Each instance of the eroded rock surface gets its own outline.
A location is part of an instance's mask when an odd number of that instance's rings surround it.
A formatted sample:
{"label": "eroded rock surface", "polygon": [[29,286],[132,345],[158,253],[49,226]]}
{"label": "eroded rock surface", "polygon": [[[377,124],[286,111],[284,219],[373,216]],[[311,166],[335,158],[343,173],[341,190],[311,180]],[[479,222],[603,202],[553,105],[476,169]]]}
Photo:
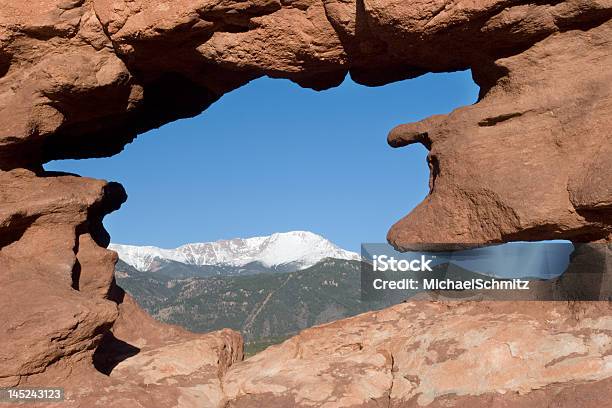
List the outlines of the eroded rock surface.
{"label": "eroded rock surface", "polygon": [[600,68],[612,65],[612,25],[605,24],[585,32],[573,31],[551,36],[518,55],[496,60],[489,70],[505,71],[504,76],[477,104],[457,109],[450,114],[431,117],[421,122],[401,125],[391,131],[388,138],[390,144],[397,147],[421,142],[429,148],[430,180],[430,194],[420,205],[391,229],[388,238],[397,247],[406,249],[415,243],[468,243],[561,238],[585,242],[606,238],[612,231],[612,100],[612,71]]}
{"label": "eroded rock surface", "polygon": [[446,406],[461,407],[492,406],[517,407],[576,407],[576,401],[587,400],[586,407],[598,408],[609,391],[612,372],[612,311],[608,303],[583,303],[573,310],[567,302],[451,302],[415,301],[398,305],[382,311],[367,313],[356,317],[306,330],[281,345],[272,347],[232,368],[226,376],[224,388],[229,400],[228,407],[370,407],[389,406],[393,407]]}
{"label": "eroded rock surface", "polygon": [[117,153],[139,133],[177,118],[195,115],[230,90],[263,75],[286,78],[319,90],[339,84],[348,72],[360,83],[376,85],[431,72],[472,68],[483,100],[446,117],[434,118],[392,137],[395,145],[410,143],[415,133],[429,135],[421,141],[432,148],[432,194],[412,215],[396,225],[388,238],[402,249],[410,242],[471,242],[557,238],[588,240],[606,238],[610,233],[609,150],[600,147],[610,144],[610,50],[610,20],[612,7],[608,0],[583,0],[531,3],[518,0],[458,1],[301,0],[297,1],[259,0],[228,2],[213,0],[153,1],[139,0],[38,1],[36,6],[17,0],[4,0],[0,18],[0,168],[37,167],[50,159],[101,156]]}
{"label": "eroded rock surface", "polygon": [[[112,209],[112,196],[118,196],[119,204],[124,197],[123,188],[100,181],[71,176],[39,177],[27,170],[15,170],[8,172],[0,172],[0,235],[3,241],[0,251],[0,309],[1,319],[0,384],[5,385],[17,385],[22,378],[45,371],[48,366],[59,360],[65,361],[78,360],[91,356],[104,331],[108,330],[117,317],[117,306],[107,299],[100,287],[106,281],[106,293],[110,286],[116,254],[97,245],[79,246],[79,242],[90,242],[93,233],[97,239],[104,240],[96,230],[98,226],[91,217],[100,216]],[[78,292],[79,274],[89,283]],[[78,260],[85,258],[90,261],[81,265]]]}
{"label": "eroded rock surface", "polygon": [[612,4],[609,0],[526,1],[518,0],[449,1],[445,0],[253,0],[235,1],[201,0],[158,1],[150,0],[1,0],[0,11],[0,385],[65,385],[70,406],[150,407],[313,406],[343,407],[360,406],[604,406],[610,397],[610,304],[468,303],[452,306],[436,303],[410,304],[313,329],[242,364],[242,342],[231,330],[199,336],[151,321],[113,282],[114,253],[105,249],[110,239],[102,226],[103,215],[118,208],[126,197],[120,185],[70,175],[44,173],[43,164],[52,159],[98,157],[117,153],[138,134],[176,119],[196,115],[224,94],[262,75],[288,79],[318,90],[338,85],[348,73],[361,84],[378,85],[427,73],[471,68],[481,92],[477,104],[394,129],[388,139],[394,147],[420,142],[430,150],[431,192],[424,202],[391,229],[388,240],[401,250],[436,243],[459,244],[559,238],[580,241],[610,240],[612,213],[611,104]]}
{"label": "eroded rock surface", "polygon": [[[66,390],[67,405],[80,407],[107,406],[122,408],[128,406],[157,407],[172,406],[197,407],[204,394],[210,399],[210,406],[216,406],[221,394],[220,380],[229,366],[243,358],[242,339],[238,333],[228,330],[200,335],[155,321],[136,305],[134,301],[115,285],[113,276],[117,253],[104,249],[109,239],[101,224],[102,217],[119,206],[126,197],[121,185],[64,174],[36,174],[28,170],[18,169],[0,173],[0,235],[2,239],[0,260],[0,386],[63,386]],[[165,386],[155,387],[161,381],[166,382]],[[129,363],[121,364],[129,356]]]}

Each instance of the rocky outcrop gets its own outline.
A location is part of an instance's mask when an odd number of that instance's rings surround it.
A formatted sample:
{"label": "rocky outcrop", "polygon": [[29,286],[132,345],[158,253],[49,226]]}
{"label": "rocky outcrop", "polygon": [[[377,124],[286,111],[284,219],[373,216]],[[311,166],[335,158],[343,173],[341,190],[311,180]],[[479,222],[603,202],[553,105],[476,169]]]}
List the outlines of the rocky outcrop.
{"label": "rocky outcrop", "polygon": [[146,0],[3,0],[0,9],[0,284],[0,385],[66,385],[72,406],[321,406],[432,405],[476,406],[480,404],[596,406],[600,395],[609,395],[609,305],[605,304],[463,304],[455,308],[435,303],[410,304],[311,330],[242,364],[242,341],[230,330],[199,336],[149,320],[113,282],[114,253],[105,249],[109,241],[101,219],[127,199],[120,185],[70,175],[44,173],[43,164],[52,159],[97,157],[116,154],[138,134],[173,120],[198,114],[225,93],[262,75],[285,78],[318,90],[339,84],[348,72],[359,84],[378,85],[431,72],[471,69],[481,92],[477,104],[394,129],[387,140],[396,147],[422,142],[430,151],[430,193],[420,206],[391,229],[388,240],[401,250],[435,243],[456,244],[561,238],[584,242],[611,239],[611,96],[612,6],[608,0],[526,1],[518,0],[449,1],[445,0],[253,0],[235,1],[201,0],[160,1]]}
{"label": "rocky outcrop", "polygon": [[[66,398],[73,406],[90,407],[100,404],[114,407],[137,406],[157,406],[155,400],[166,401],[166,407],[175,406],[181,400],[192,401],[204,394],[211,398],[211,407],[216,404],[215,394],[220,395],[220,379],[229,366],[243,358],[241,336],[229,329],[201,336],[154,321],[115,285],[113,275],[117,254],[103,248],[108,245],[108,237],[101,224],[102,216],[118,207],[127,197],[120,185],[69,175],[51,174],[37,175],[28,170],[19,169],[0,173],[0,234],[2,241],[0,252],[0,318],[3,323],[0,329],[0,386],[61,386],[66,388]],[[155,383],[164,380],[172,383],[172,393],[167,386],[155,393]],[[148,370],[160,373],[151,383],[144,379]],[[132,365],[137,365],[140,376],[133,374]],[[128,357],[135,357],[126,364],[116,366]]]}
{"label": "rocky outcrop", "polygon": [[420,140],[431,150],[432,194],[415,212],[392,229],[389,241],[402,248],[410,241],[469,242],[557,238],[588,240],[609,236],[610,188],[593,186],[585,193],[582,185],[593,178],[583,173],[610,170],[608,150],[599,151],[609,140],[610,114],[610,74],[603,68],[610,65],[609,23],[612,7],[606,0],[584,0],[534,3],[502,0],[467,3],[449,1],[301,0],[297,1],[257,0],[234,2],[187,0],[176,2],[108,0],[69,1],[46,0],[34,7],[26,2],[5,0],[0,16],[0,168],[28,167],[36,169],[48,159],[94,157],[117,153],[139,133],[177,118],[196,115],[226,92],[262,75],[286,78],[318,90],[339,84],[348,73],[361,84],[376,85],[431,72],[471,68],[482,93],[480,103],[393,133],[390,142],[398,146]]}
{"label": "rocky outcrop", "polygon": [[[0,235],[3,241],[0,253],[0,294],[2,327],[0,337],[3,347],[0,355],[1,385],[16,385],[25,377],[43,372],[54,362],[61,361],[66,364],[91,356],[103,333],[110,328],[117,316],[117,306],[105,298],[101,286],[110,287],[116,255],[93,243],[93,239],[104,240],[97,231],[96,218],[113,209],[109,203],[111,196],[125,197],[121,186],[72,176],[38,177],[28,170],[14,170],[9,172],[0,172]],[[86,284],[80,287],[81,277]]]}
{"label": "rocky outcrop", "polygon": [[242,338],[238,333],[228,329],[203,335],[191,333],[179,327],[162,324],[153,320],[130,297],[118,289],[114,295],[120,296],[119,317],[97,350],[93,359],[96,368],[108,377],[96,373],[96,385],[90,389],[81,386],[81,379],[75,380],[67,400],[79,407],[100,406],[122,408],[127,406],[200,408],[221,406],[224,399],[222,380],[229,367],[244,358]]}
{"label": "rocky outcrop", "polygon": [[496,60],[491,66],[477,68],[475,75],[484,70],[504,72],[504,76],[477,104],[457,109],[450,114],[431,117],[421,122],[398,126],[389,133],[388,142],[397,148],[419,142],[429,148],[430,194],[420,205],[391,229],[387,238],[397,247],[406,249],[415,243],[470,243],[561,238],[585,242],[606,238],[612,230],[612,134],[612,73],[600,67],[612,65],[612,25],[606,24],[585,32],[571,31],[546,38],[520,54]]}
{"label": "rocky outcrop", "polygon": [[612,380],[612,317],[610,305],[594,302],[572,309],[567,302],[456,302],[415,301],[306,330],[279,346],[274,346],[230,369],[225,378],[224,389],[228,398],[227,407],[421,407],[476,407],[481,406],[528,407],[601,407],[607,397]]}

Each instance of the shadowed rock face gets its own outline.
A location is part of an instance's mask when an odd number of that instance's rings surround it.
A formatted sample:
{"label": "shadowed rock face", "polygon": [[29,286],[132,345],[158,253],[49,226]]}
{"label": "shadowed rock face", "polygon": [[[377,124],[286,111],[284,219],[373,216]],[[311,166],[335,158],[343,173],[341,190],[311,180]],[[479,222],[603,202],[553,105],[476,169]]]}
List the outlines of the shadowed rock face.
{"label": "shadowed rock face", "polygon": [[609,304],[575,304],[570,308],[556,304],[468,304],[455,308],[423,301],[309,331],[242,364],[242,339],[230,330],[200,336],[150,320],[113,282],[116,254],[105,249],[109,241],[101,219],[127,199],[120,185],[70,175],[44,173],[42,165],[52,159],[97,157],[116,154],[139,133],[179,118],[196,115],[224,94],[262,75],[285,78],[318,90],[338,85],[347,73],[364,85],[378,85],[431,72],[471,69],[481,92],[477,104],[391,130],[387,141],[395,147],[422,142],[430,151],[430,195],[412,212],[390,229],[388,240],[399,249],[408,249],[434,243],[459,244],[559,238],[580,241],[610,240],[612,228],[611,74],[612,4],[606,0],[537,1],[352,0],[173,0],[3,0],[0,9],[0,315],[0,385],[65,385],[73,406],[213,407],[272,406],[469,406],[504,404],[511,406],[602,406],[599,395],[610,395],[610,347]]}

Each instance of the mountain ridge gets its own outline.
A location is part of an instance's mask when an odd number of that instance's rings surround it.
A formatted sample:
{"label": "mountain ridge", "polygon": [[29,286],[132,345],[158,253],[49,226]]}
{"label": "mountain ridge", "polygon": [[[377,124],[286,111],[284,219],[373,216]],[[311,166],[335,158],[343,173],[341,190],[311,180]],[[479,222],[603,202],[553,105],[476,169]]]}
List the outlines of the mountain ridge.
{"label": "mountain ridge", "polygon": [[141,246],[110,243],[109,249],[114,250],[124,262],[142,272],[154,272],[161,262],[170,261],[199,266],[223,266],[240,267],[258,262],[266,268],[284,267],[289,270],[301,270],[312,266],[326,258],[357,260],[361,258],[359,254],[345,250],[320,235],[307,231],[291,231],[262,236],[186,244],[170,249],[166,249],[153,246]]}

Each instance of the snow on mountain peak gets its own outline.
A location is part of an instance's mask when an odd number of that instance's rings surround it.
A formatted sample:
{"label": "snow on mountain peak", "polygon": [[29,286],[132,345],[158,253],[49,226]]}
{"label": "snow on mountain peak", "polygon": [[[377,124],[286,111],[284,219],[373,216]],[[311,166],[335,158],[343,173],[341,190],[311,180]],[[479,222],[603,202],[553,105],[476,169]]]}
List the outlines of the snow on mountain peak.
{"label": "snow on mountain peak", "polygon": [[269,236],[246,238],[239,238],[201,243],[189,243],[173,249],[166,249],[150,246],[140,246],[116,244],[111,244],[108,248],[117,252],[121,260],[141,271],[149,271],[154,267],[156,260],[169,260],[194,265],[238,266],[243,266],[253,262],[258,262],[267,267],[274,267],[291,264],[296,270],[304,269],[313,265],[325,258],[332,258],[352,260],[360,260],[359,254],[342,249],[323,237],[308,231],[292,231],[283,233],[275,233]]}

